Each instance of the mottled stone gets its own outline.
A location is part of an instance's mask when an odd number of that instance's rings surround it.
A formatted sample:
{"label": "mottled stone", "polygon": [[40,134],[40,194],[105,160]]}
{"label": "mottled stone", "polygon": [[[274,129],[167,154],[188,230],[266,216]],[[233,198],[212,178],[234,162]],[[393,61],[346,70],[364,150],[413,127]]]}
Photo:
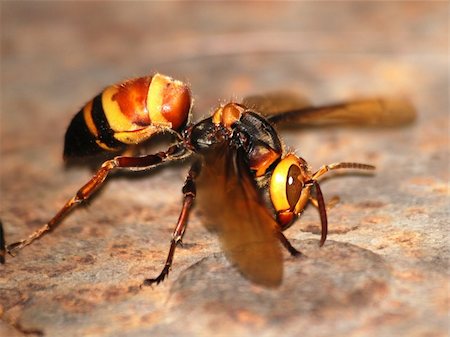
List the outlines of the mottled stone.
{"label": "mottled stone", "polygon": [[[284,89],[299,91],[317,105],[363,96],[403,95],[410,98],[419,113],[416,124],[393,129],[307,128],[280,131],[287,149],[302,155],[313,168],[337,161],[367,162],[378,166],[374,175],[331,174],[320,183],[327,202],[337,195],[340,201],[329,210],[329,240],[319,249],[320,221],[315,207],[308,207],[299,222],[284,233],[307,257],[293,259],[285,252],[283,284],[277,289],[264,289],[245,280],[225,258],[215,237],[204,229],[196,212],[192,216],[183,244],[177,251],[172,271],[165,283],[149,288],[139,288],[144,279],[158,275],[165,260],[171,235],[181,207],[181,188],[190,163],[184,162],[142,174],[116,173],[88,205],[71,213],[56,229],[0,266],[0,336],[44,335],[49,336],[282,336],[409,337],[448,336],[449,321],[448,168],[449,57],[448,52],[448,2],[327,2],[268,2],[256,7],[254,3],[161,2],[79,2],[1,2],[1,8],[0,213],[8,242],[19,240],[49,220],[89,177],[97,163],[87,161],[66,167],[62,160],[63,137],[68,123],[81,106],[109,84],[158,70],[190,83],[195,100],[194,120],[208,115],[218,103],[266,91]],[[147,146],[143,151],[154,152],[165,148],[165,138]]]}

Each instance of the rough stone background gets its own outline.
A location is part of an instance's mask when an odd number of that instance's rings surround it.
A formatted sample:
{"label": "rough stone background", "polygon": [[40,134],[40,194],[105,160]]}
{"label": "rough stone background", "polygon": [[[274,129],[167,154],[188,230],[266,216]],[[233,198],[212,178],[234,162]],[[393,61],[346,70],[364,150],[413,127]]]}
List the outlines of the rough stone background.
{"label": "rough stone background", "polygon": [[172,230],[180,208],[182,182],[189,166],[185,163],[145,174],[122,174],[114,176],[88,206],[73,212],[57,229],[0,266],[0,336],[102,336],[448,336],[449,321],[448,234],[449,2],[285,2],[241,3],[169,2],[1,2],[1,194],[0,211],[9,243],[25,237],[49,219],[93,173],[88,166],[65,168],[61,159],[64,131],[75,112],[106,85],[131,77],[159,71],[189,82],[196,97],[196,119],[207,114],[220,102],[270,90],[295,88],[319,104],[372,95],[405,95],[413,101],[419,113],[416,125],[395,129],[317,128],[283,132],[285,142],[315,166],[342,160],[374,163],[379,168],[374,176],[340,175],[324,181],[322,187],[327,199],[339,194],[341,202],[329,212],[330,234],[325,247],[318,249],[319,217],[314,208],[308,208],[300,221],[285,233],[308,257],[294,260],[286,254],[284,283],[278,290],[269,290],[250,284],[231,267],[219,249],[217,238],[206,231],[195,213],[168,280],[158,287],[138,289],[143,279],[157,275],[165,259]]}

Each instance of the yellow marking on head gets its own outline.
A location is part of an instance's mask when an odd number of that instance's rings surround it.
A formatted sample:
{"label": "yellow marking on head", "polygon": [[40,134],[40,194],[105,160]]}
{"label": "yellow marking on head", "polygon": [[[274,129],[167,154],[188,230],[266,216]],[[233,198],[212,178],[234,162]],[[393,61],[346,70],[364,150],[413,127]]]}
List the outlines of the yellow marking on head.
{"label": "yellow marking on head", "polygon": [[286,162],[287,161],[282,160],[276,167],[273,172],[271,177],[270,184],[270,195],[272,203],[276,211],[284,211],[290,208],[286,194],[286,178],[287,172],[291,164]]}
{"label": "yellow marking on head", "polygon": [[309,200],[311,193],[311,186],[305,186],[302,190],[301,195],[294,209],[294,212],[296,215],[301,213],[304,209],[305,208],[307,203]]}
{"label": "yellow marking on head", "polygon": [[[277,165],[272,174],[270,182],[270,195],[273,206],[277,212],[293,209],[295,214],[299,214],[304,208],[309,199],[310,193],[310,186],[304,186],[305,181],[310,180],[310,174],[305,166],[306,164],[302,159],[291,153],[284,157]],[[291,167],[296,168],[297,166],[299,175],[296,177],[302,184],[302,190],[297,200],[291,200],[291,203],[295,202],[295,206],[289,203],[289,199],[293,197],[292,193],[296,190],[288,190],[288,188],[292,188],[293,185],[288,186],[288,181]]]}

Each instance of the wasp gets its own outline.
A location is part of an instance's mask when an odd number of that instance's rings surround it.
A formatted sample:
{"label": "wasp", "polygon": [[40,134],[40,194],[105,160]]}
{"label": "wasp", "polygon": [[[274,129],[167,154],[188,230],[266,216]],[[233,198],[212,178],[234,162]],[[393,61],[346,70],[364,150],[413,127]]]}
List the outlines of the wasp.
{"label": "wasp", "polygon": [[[247,97],[241,103],[231,102],[218,106],[210,116],[196,123],[190,123],[193,101],[189,86],[170,77],[157,73],[152,76],[141,77],[108,87],[90,101],[75,115],[65,134],[64,158],[82,157],[104,153],[111,154],[96,172],[56,214],[50,221],[21,241],[7,245],[6,250],[12,255],[53,229],[74,208],[91,197],[104,183],[108,175],[116,170],[146,171],[169,162],[191,159],[192,164],[182,189],[183,197],[181,212],[174,228],[166,261],[158,277],[143,280],[145,285],[158,284],[168,276],[177,245],[181,243],[187,227],[189,215],[195,202],[202,210],[207,220],[207,227],[217,233],[226,255],[246,279],[269,288],[277,286],[282,282],[283,268],[281,246],[285,247],[292,256],[302,254],[291,244],[282,232],[291,226],[310,202],[318,208],[321,224],[321,247],[326,240],[328,227],[326,207],[318,179],[329,171],[340,169],[374,170],[374,166],[360,163],[342,162],[322,166],[316,171],[312,171],[307,162],[284,146],[275,128],[283,125],[361,124],[392,125],[405,124],[414,118],[414,109],[401,99],[368,99],[318,107],[311,106],[291,93],[281,93]],[[163,133],[170,133],[174,139],[166,151],[143,155],[125,155],[124,151]]]}

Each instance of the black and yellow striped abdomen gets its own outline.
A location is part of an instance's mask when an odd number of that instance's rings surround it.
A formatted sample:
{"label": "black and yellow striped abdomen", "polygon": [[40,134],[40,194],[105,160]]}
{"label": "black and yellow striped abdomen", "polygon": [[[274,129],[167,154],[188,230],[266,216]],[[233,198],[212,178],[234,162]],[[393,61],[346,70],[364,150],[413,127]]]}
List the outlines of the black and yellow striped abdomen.
{"label": "black and yellow striped abdomen", "polygon": [[133,79],[119,84],[110,86],[85,105],[72,119],[65,136],[64,158],[94,155],[106,151],[119,151],[131,144],[138,144],[148,139],[155,134],[167,131],[176,132],[183,128],[187,123],[192,103],[189,88],[181,82],[160,74]]}
{"label": "black and yellow striped abdomen", "polygon": [[[80,111],[73,118],[65,134],[64,158],[94,155],[104,151],[116,151],[123,148],[124,144],[114,138],[114,132],[110,127],[109,123],[106,118],[101,102],[101,93],[90,102]],[[93,132],[92,124],[97,132]],[[91,128],[88,127],[90,123]]]}

